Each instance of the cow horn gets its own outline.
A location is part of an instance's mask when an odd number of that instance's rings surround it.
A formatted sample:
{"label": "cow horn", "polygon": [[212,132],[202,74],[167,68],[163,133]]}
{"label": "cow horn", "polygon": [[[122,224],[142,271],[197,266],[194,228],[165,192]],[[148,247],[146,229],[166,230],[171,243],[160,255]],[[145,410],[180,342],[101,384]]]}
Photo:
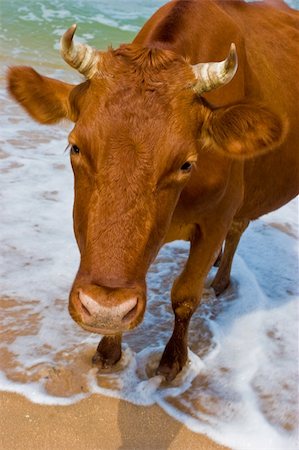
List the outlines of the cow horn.
{"label": "cow horn", "polygon": [[204,92],[208,92],[216,88],[226,84],[231,81],[235,74],[237,70],[238,64],[238,60],[237,56],[236,47],[232,42],[228,56],[224,61],[219,62],[201,63],[191,66],[194,74],[197,80],[194,90],[199,94]]}
{"label": "cow horn", "polygon": [[77,26],[76,24],[73,24],[63,35],[60,42],[61,48],[61,54],[64,60],[71,66],[77,70],[84,75],[87,79],[91,79],[98,70],[99,53],[86,44],[74,43],[73,39]]}

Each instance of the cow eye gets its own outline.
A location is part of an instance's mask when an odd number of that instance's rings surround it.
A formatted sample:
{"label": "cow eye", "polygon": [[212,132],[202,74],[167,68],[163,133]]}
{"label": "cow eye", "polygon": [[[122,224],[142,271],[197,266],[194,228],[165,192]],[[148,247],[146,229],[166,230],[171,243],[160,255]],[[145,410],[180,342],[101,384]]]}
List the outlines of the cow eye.
{"label": "cow eye", "polygon": [[70,151],[72,154],[76,154],[80,153],[80,149],[75,145],[71,145],[71,147]]}
{"label": "cow eye", "polygon": [[187,161],[181,166],[180,170],[185,173],[189,173],[191,171],[192,167],[192,163],[188,161]]}

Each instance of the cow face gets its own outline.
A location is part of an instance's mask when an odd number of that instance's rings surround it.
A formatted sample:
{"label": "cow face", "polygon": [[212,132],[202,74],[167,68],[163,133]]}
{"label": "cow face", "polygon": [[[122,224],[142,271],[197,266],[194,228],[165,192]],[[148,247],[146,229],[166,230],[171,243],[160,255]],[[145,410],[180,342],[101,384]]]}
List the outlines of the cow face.
{"label": "cow face", "polygon": [[182,121],[181,112],[187,101],[191,102],[194,96],[188,88],[189,95],[174,96],[173,91],[177,70],[184,70],[182,62],[172,61],[166,68],[158,61],[154,70],[148,67],[149,55],[142,55],[145,59],[142,65],[135,62],[136,52],[130,48],[124,48],[116,52],[110,52],[102,57],[110,71],[94,77],[72,92],[70,98],[71,108],[76,117],[76,124],[69,137],[71,161],[75,177],[74,229],[81,255],[81,263],[70,297],[70,313],[85,328],[103,333],[122,331],[137,325],[143,317],[145,306],[145,276],[148,268],[162,244],[180,193],[190,177],[193,165],[196,161],[197,153],[194,136],[198,127],[197,120],[193,119],[194,129],[189,124],[190,116]]}
{"label": "cow face", "polygon": [[10,92],[36,120],[42,123],[52,123],[67,117],[76,124],[69,137],[70,157],[75,179],[74,229],[81,256],[80,266],[70,294],[69,307],[71,316],[86,330],[102,334],[116,334],[135,327],[142,319],[146,304],[145,278],[148,268],[162,245],[180,195],[190,178],[200,150],[200,143],[236,157],[251,155],[258,149],[265,152],[281,135],[281,123],[271,112],[245,104],[214,111],[203,104],[198,94],[198,79],[193,78],[197,74],[182,58],[164,50],[141,48],[131,45],[103,54],[93,54],[93,63],[86,61],[86,51],[81,59],[75,56],[76,64],[89,79],[77,87],[41,76],[29,68],[12,68],[8,74]]}

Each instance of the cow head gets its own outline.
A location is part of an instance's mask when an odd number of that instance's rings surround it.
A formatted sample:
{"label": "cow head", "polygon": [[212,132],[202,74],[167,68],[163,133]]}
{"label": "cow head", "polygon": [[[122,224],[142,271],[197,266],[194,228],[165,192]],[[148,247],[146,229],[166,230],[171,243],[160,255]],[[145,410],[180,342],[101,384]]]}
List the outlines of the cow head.
{"label": "cow head", "polygon": [[236,105],[214,110],[201,98],[200,94],[229,82],[237,69],[237,56],[233,45],[226,61],[191,66],[183,58],[168,51],[155,48],[142,48],[132,44],[102,53],[83,45],[75,45],[72,41],[76,26],[72,26],[62,38],[62,54],[65,60],[83,74],[87,80],[76,86],[45,77],[27,67],[15,67],[10,69],[8,76],[10,92],[34,119],[44,124],[50,124],[66,118],[76,123],[69,137],[70,156],[75,179],[74,229],[81,256],[80,266],[70,294],[69,309],[73,319],[88,331],[103,334],[116,334],[135,327],[142,319],[146,305],[145,278],[149,266],[163,243],[181,192],[189,181],[202,146],[240,158],[253,155],[258,151],[265,151],[281,137],[281,125],[279,119],[265,109],[246,104]]}

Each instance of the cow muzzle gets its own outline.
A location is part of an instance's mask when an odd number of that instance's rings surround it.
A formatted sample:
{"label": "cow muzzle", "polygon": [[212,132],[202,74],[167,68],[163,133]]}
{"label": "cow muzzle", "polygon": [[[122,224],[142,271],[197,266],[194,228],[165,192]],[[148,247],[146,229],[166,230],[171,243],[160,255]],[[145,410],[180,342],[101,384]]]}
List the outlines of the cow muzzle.
{"label": "cow muzzle", "polygon": [[114,289],[92,285],[73,288],[70,295],[69,310],[71,316],[81,327],[90,332],[106,335],[112,335],[124,332],[134,328],[142,321],[145,309],[146,298],[143,290],[139,289]]}

